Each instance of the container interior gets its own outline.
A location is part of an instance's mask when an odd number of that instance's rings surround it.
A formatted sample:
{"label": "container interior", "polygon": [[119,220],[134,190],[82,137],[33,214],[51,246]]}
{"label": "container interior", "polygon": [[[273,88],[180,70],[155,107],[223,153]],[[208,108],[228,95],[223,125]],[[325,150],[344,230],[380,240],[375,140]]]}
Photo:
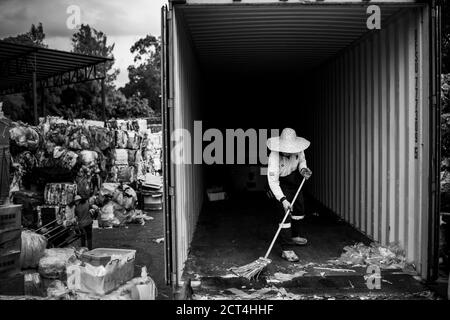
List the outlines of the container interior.
{"label": "container interior", "polygon": [[[339,256],[344,245],[375,240],[385,245],[396,241],[406,250],[407,258],[421,269],[424,212],[427,205],[426,184],[428,143],[425,86],[418,78],[427,76],[425,34],[426,19],[420,5],[381,5],[381,30],[368,30],[366,23],[368,16],[365,5],[327,6],[300,5],[286,6],[251,5],[245,6],[175,6],[174,54],[174,126],[194,132],[193,121],[202,121],[203,133],[210,128],[219,129],[226,138],[226,129],[281,129],[291,127],[313,143],[305,153],[314,177],[304,186],[307,196],[307,214],[326,217],[305,224],[304,234],[317,244],[303,251],[302,262],[314,261],[319,262]],[[187,264],[187,272],[208,274],[215,267],[211,264],[196,265],[195,256],[211,262],[220,252],[210,247],[234,248],[222,265],[224,271],[237,256],[249,261],[263,254],[277,226],[277,220],[266,194],[267,187],[264,161],[251,164],[245,164],[183,165],[175,167],[176,221],[175,225],[178,271],[182,270],[191,247],[191,258]],[[223,187],[229,197],[229,201],[209,203],[205,190],[215,186]],[[341,219],[351,225],[351,229],[341,226]],[[247,244],[243,233],[253,238]],[[262,153],[269,151],[262,145]],[[228,157],[224,149],[223,160]]]}

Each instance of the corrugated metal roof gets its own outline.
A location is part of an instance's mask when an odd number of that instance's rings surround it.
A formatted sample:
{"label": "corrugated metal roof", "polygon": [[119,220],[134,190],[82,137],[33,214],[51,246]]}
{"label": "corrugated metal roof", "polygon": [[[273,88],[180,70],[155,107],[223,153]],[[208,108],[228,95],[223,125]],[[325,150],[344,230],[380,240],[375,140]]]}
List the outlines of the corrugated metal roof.
{"label": "corrugated metal roof", "polygon": [[37,81],[43,80],[71,71],[103,63],[112,60],[108,58],[80,54],[44,48],[23,45],[0,41],[0,90],[2,90],[22,84],[28,83],[32,81],[31,75],[33,70],[36,70]]}
{"label": "corrugated metal roof", "polygon": [[[302,70],[314,67],[331,57],[368,32],[375,32],[367,29],[366,22],[369,15],[366,12],[367,6],[355,5],[323,6],[301,5],[294,6],[292,4],[288,6],[246,5],[177,6],[181,11],[202,65],[209,70],[214,69],[238,70],[256,68],[281,69],[285,68]],[[401,10],[405,6],[397,5],[381,6],[381,27],[393,15]]]}

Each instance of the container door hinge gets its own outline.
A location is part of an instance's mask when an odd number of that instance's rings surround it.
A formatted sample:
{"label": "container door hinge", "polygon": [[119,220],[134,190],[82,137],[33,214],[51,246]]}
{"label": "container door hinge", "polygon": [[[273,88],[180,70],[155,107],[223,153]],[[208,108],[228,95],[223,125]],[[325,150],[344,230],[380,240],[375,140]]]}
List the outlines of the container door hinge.
{"label": "container door hinge", "polygon": [[168,10],[167,15],[167,20],[170,21],[172,20],[173,16],[173,11],[172,10]]}
{"label": "container door hinge", "polygon": [[171,186],[170,188],[169,186],[169,196],[173,196],[171,197],[175,196],[175,188]]}
{"label": "container door hinge", "polygon": [[173,108],[174,106],[174,99],[173,98],[169,98],[168,101],[168,108]]}

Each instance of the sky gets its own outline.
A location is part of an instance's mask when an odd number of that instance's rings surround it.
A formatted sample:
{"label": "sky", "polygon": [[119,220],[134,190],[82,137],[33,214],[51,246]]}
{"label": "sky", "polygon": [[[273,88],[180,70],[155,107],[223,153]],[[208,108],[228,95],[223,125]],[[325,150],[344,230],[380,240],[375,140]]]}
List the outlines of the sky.
{"label": "sky", "polygon": [[128,80],[127,67],[133,63],[133,56],[130,52],[131,46],[139,39],[148,34],[159,36],[161,25],[160,19],[161,13],[161,8],[168,0],[0,0],[0,39],[5,37],[12,36],[29,31],[31,24],[42,22],[46,36],[45,41],[49,48],[70,51],[71,47],[70,39],[75,30],[71,29],[75,22],[74,15],[77,11],[67,11],[74,8],[80,10],[80,22],[102,31],[108,36],[108,44],[115,43],[115,48],[113,53],[115,57],[115,63],[114,68],[120,68],[120,73],[115,84],[119,87],[123,86]]}

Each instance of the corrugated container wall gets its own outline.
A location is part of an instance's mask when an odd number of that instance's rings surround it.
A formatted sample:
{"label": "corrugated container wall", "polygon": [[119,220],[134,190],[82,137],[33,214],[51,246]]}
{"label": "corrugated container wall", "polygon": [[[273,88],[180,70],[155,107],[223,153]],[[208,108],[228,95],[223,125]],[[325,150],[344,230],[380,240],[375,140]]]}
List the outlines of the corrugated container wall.
{"label": "corrugated container wall", "polygon": [[[201,82],[199,65],[191,43],[182,19],[179,18],[179,13],[175,12],[173,21],[174,67],[173,99],[174,103],[174,128],[184,128],[175,138],[178,145],[182,144],[183,148],[174,148],[172,152],[180,152],[185,154],[172,155],[172,161],[177,157],[188,157],[192,155],[190,133],[194,132],[194,121],[200,119],[201,102],[199,89]],[[176,267],[178,280],[181,278],[184,262],[187,258],[189,247],[191,243],[203,201],[204,194],[202,169],[201,165],[180,164],[175,166],[175,206],[174,210],[175,216],[175,246],[176,264],[182,264]]]}
{"label": "corrugated container wall", "polygon": [[400,244],[406,251],[407,259],[421,269],[421,244],[427,243],[426,220],[428,205],[427,179],[428,175],[428,88],[424,80],[429,78],[426,72],[428,35],[422,29],[428,24],[427,17],[420,7],[399,13],[377,32],[370,33],[345,50],[338,56],[321,67],[315,78],[316,104],[312,111],[313,123],[312,140],[316,142],[310,152],[314,166],[315,177],[312,181],[314,194],[324,205],[373,239],[385,245],[395,242]]}

